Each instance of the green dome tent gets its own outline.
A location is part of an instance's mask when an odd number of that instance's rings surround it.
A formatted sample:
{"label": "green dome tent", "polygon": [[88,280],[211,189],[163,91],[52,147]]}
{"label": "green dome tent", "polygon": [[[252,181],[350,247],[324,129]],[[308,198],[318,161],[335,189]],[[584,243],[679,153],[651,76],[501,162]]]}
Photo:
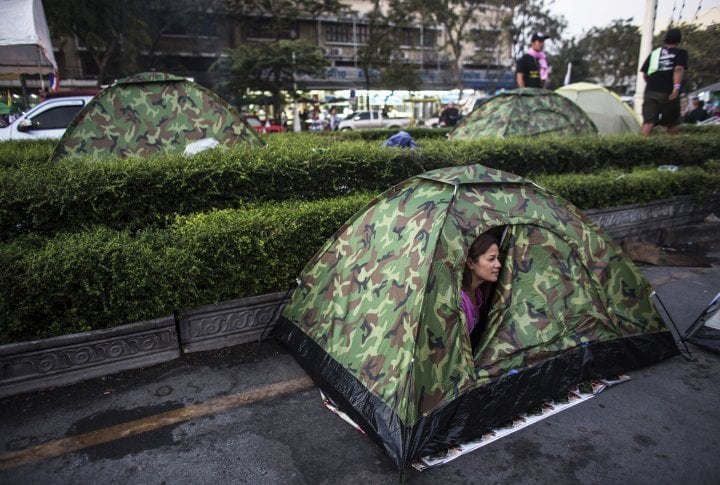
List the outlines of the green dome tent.
{"label": "green dome tent", "polygon": [[[418,457],[473,439],[584,380],[612,376],[677,354],[675,343],[650,300],[651,286],[615,243],[576,208],[526,179],[479,165],[434,170],[409,179],[378,197],[343,225],[306,266],[274,332],[332,401],[367,433],[379,441],[402,471]],[[506,234],[501,245],[502,271],[492,295],[487,328],[478,346],[472,350],[460,297],[462,273],[469,246],[478,235],[489,230],[502,230]]]}
{"label": "green dome tent", "polygon": [[573,135],[596,134],[597,130],[591,119],[574,103],[552,91],[534,88],[524,88],[503,92],[488,98],[478,106],[449,133],[449,139],[468,140],[491,136],[495,137],[549,135]]}
{"label": "green dome tent", "polygon": [[237,111],[213,92],[184,78],[163,73],[147,72],[124,78],[98,93],[78,114],[69,126],[55,148],[52,160],[67,158],[121,156],[148,156],[166,153],[183,152],[192,142],[211,141],[211,145],[221,145],[227,147],[239,142],[262,145],[263,143],[253,129],[246,124]]}
{"label": "green dome tent", "polygon": [[559,88],[554,91],[569,99],[578,105],[593,121],[598,129],[599,134],[615,134],[640,133],[641,122],[636,113],[613,92],[600,85],[582,82],[570,84]]}

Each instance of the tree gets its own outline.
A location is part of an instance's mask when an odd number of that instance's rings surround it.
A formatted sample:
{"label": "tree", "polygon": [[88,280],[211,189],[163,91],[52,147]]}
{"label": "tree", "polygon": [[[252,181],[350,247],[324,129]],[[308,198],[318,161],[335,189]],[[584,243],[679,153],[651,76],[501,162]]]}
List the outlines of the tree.
{"label": "tree", "polygon": [[144,69],[156,68],[160,66],[165,70],[168,66],[162,66],[164,60],[163,55],[158,53],[158,46],[164,36],[173,29],[180,31],[196,40],[202,33],[200,29],[201,22],[197,20],[206,11],[210,9],[217,11],[222,9],[221,0],[146,0],[146,12],[148,41],[145,47]]}
{"label": "tree", "polygon": [[637,53],[639,52],[641,35],[638,27],[630,24],[630,19],[615,19],[607,27],[593,27],[579,43],[579,49],[585,51],[589,75],[592,80],[614,91],[621,93],[625,92],[628,86],[634,86],[634,81],[638,71],[638,64]]}
{"label": "tree", "polygon": [[129,0],[122,2],[111,0],[43,0],[44,7],[50,31],[57,37],[70,36],[77,40],[81,46],[85,48],[98,69],[98,87],[112,78],[128,75],[137,71],[137,61],[139,53],[148,43],[146,23],[142,20],[146,2],[138,0]]}
{"label": "tree", "polygon": [[421,80],[419,76],[417,67],[411,64],[401,63],[392,63],[383,69],[381,74],[379,83],[381,87],[390,90],[390,94],[385,98],[385,104],[387,104],[387,100],[395,90],[399,90],[404,89],[409,91],[413,91],[419,89],[421,84]]}
{"label": "tree", "polygon": [[[688,69],[685,74],[684,79],[685,88],[689,91],[696,90],[718,81],[720,61],[720,53],[718,49],[720,42],[720,24],[715,23],[702,30],[698,26],[682,23],[676,27],[681,28],[683,39],[680,47],[688,51]],[[662,45],[664,33],[656,39],[655,45]]]}
{"label": "tree", "polygon": [[[543,0],[409,0],[398,3],[419,21],[442,26],[445,34],[445,42],[440,47],[450,54],[452,74],[461,97],[463,88],[462,69],[463,52],[468,44],[474,44],[483,53],[475,58],[480,64],[485,65],[490,79],[491,68],[500,76],[503,72],[497,72],[503,57],[517,58],[527,45],[533,32],[541,31],[558,40],[566,25],[564,17],[553,15],[546,6]],[[513,65],[504,68],[513,70]]]}
{"label": "tree", "polygon": [[243,44],[229,51],[229,65],[224,65],[228,60],[220,59],[213,69],[227,69],[231,73],[230,86],[234,93],[243,95],[248,91],[271,92],[274,114],[278,117],[284,101],[282,93],[287,92],[296,98],[298,89],[302,89],[302,82],[298,82],[298,77],[305,75],[310,76],[319,76],[327,65],[327,61],[315,44],[307,41],[295,40],[281,40],[265,43]]}
{"label": "tree", "polygon": [[472,40],[476,47],[476,53],[473,60],[480,66],[485,68],[485,76],[488,82],[487,91],[491,93],[495,92],[505,71],[503,60],[508,57],[512,58],[512,47],[510,43],[511,32],[506,29],[507,21],[507,12],[501,1],[487,2],[487,7],[483,9],[484,15],[483,25],[477,27],[472,30]]}
{"label": "tree", "polygon": [[549,76],[549,86],[563,86],[568,64],[571,63],[571,75],[569,81],[570,83],[579,82],[592,82],[592,77],[590,73],[588,58],[590,56],[584,46],[579,45],[575,38],[573,37],[568,40],[563,41],[557,53],[548,56],[548,62],[555,67]]}
{"label": "tree", "polygon": [[462,97],[463,86],[462,67],[463,49],[466,44],[472,40],[471,26],[478,22],[478,14],[487,2],[479,0],[409,0],[405,2],[400,2],[399,6],[407,12],[414,12],[414,17],[424,22],[429,21],[433,24],[442,26],[444,31],[444,42],[440,47],[451,55],[451,68],[456,87],[459,91],[459,97]]}
{"label": "tree", "polygon": [[[295,25],[298,18],[302,16],[308,16],[315,19],[324,14],[337,15],[349,9],[347,5],[338,0],[221,0],[230,13],[243,25],[253,25],[261,21],[267,30],[267,34],[272,36],[275,40],[283,38],[297,39],[298,33]],[[315,35],[320,36],[317,30]]]}
{"label": "tree", "polygon": [[394,44],[391,30],[388,19],[383,12],[381,6],[381,0],[373,0],[373,9],[366,15],[367,21],[367,36],[362,46],[358,49],[357,60],[358,65],[363,73],[366,91],[369,91],[373,83],[373,79],[380,80],[379,72],[390,63],[394,49]]}
{"label": "tree", "polygon": [[[494,0],[507,8],[504,23],[505,30],[510,33],[513,46],[514,58],[518,58],[528,48],[533,33],[541,32],[551,39],[560,40],[567,24],[563,16],[557,16],[551,13],[544,0]],[[552,4],[554,0],[550,0],[547,4]]]}

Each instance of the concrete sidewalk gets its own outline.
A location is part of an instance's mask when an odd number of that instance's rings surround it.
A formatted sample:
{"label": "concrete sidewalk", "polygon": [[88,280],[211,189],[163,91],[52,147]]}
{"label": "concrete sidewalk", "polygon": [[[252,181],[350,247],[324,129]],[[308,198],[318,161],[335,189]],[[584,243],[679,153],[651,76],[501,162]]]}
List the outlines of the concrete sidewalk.
{"label": "concrete sidewalk", "polygon": [[[125,483],[264,484],[397,483],[399,475],[384,450],[322,407],[318,391],[281,345],[268,341],[186,356],[148,369],[126,372],[65,387],[0,400],[0,483],[17,484]],[[717,455],[720,432],[720,357],[690,345],[695,362],[679,356],[629,374],[632,380],[609,389],[592,399],[440,467],[422,472],[408,470],[407,483],[600,484],[612,483],[652,484],[720,484]],[[710,267],[642,267],[682,333],[720,289],[720,244],[709,248]]]}

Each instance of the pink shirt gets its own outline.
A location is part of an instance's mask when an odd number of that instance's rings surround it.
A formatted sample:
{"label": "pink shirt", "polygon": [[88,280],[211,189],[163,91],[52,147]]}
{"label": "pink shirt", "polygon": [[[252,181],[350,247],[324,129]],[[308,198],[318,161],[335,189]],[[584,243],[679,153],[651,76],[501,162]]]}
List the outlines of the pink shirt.
{"label": "pink shirt", "polygon": [[480,308],[483,302],[483,294],[482,290],[479,286],[476,291],[476,295],[478,306],[474,306],[469,296],[464,289],[461,291],[462,299],[462,308],[466,316],[467,320],[468,332],[472,332],[478,321],[480,313]]}

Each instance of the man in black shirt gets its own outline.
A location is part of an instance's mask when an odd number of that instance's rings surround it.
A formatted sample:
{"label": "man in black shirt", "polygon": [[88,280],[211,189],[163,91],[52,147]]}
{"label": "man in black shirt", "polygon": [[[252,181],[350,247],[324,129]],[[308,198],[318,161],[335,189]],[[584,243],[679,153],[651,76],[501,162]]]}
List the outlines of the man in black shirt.
{"label": "man in black shirt", "polygon": [[663,47],[653,50],[643,64],[641,70],[647,83],[642,106],[643,124],[641,131],[642,135],[649,135],[654,126],[659,124],[667,127],[668,134],[676,134],[681,120],[680,93],[684,72],[687,68],[688,58],[687,50],[677,48],[681,41],[681,33],[679,29],[673,28],[666,33]]}
{"label": "man in black shirt", "polygon": [[451,101],[447,106],[441,113],[439,117],[439,121],[443,126],[452,127],[456,125],[459,118],[459,110],[454,105]]}
{"label": "man in black shirt", "polygon": [[531,40],[531,48],[516,62],[516,81],[519,88],[529,87],[544,88],[547,79],[548,69],[547,61],[543,50],[544,46],[544,42],[548,37],[539,32],[532,35]]}

